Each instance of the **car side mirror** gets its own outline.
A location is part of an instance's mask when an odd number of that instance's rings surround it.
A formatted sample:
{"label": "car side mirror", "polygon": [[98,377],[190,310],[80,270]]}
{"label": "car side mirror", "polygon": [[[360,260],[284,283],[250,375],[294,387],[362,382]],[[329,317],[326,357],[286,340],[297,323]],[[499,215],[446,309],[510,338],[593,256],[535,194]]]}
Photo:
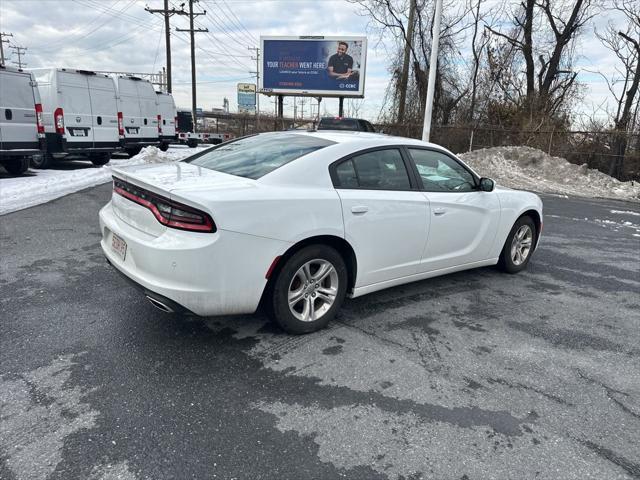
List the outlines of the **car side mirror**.
{"label": "car side mirror", "polygon": [[491,179],[490,178],[482,177],[479,184],[479,189],[482,191],[489,192],[493,191],[495,186],[495,182]]}

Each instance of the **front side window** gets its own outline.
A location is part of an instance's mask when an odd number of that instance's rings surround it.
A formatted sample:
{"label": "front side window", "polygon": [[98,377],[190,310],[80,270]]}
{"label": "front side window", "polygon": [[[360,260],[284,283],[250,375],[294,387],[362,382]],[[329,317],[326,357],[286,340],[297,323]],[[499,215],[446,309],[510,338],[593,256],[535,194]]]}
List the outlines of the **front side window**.
{"label": "front side window", "polygon": [[205,168],[247,178],[257,179],[298,158],[335,143],[334,142],[313,136],[293,134],[281,134],[275,135],[267,134],[265,135],[255,135],[223,144],[210,150],[205,154],[183,161]]}
{"label": "front side window", "polygon": [[471,191],[475,189],[475,180],[472,174],[457,162],[448,156],[442,153],[429,150],[408,148],[410,154],[415,164],[426,191],[441,192],[455,191],[456,192]]}
{"label": "front side window", "polygon": [[336,187],[351,188],[391,190],[407,190],[411,188],[407,171],[404,164],[400,150],[394,148],[392,149],[377,150],[353,156],[350,160],[338,164],[335,170],[335,175],[337,182]]}

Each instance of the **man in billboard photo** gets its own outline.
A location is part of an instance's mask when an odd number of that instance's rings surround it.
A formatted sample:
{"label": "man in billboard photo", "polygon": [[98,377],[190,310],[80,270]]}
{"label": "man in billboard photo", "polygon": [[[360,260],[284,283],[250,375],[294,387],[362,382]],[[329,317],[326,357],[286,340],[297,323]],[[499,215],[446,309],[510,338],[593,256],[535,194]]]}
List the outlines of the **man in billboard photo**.
{"label": "man in billboard photo", "polygon": [[352,57],[346,53],[349,47],[347,43],[343,41],[338,42],[337,53],[331,56],[328,62],[328,76],[336,80],[344,80],[349,79],[357,81],[359,74],[357,70],[353,70],[354,61]]}

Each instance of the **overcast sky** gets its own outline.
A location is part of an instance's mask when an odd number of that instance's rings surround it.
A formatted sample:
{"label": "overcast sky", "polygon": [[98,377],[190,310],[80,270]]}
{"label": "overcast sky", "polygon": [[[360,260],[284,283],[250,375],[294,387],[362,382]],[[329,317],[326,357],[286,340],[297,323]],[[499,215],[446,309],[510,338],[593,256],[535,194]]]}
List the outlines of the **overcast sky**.
{"label": "overcast sky", "polygon": [[[207,10],[207,15],[197,17],[197,27],[208,28],[210,32],[196,34],[197,52],[198,105],[205,109],[222,106],[223,98],[228,97],[232,111],[236,110],[236,83],[251,82],[255,63],[248,48],[258,46],[259,35],[367,35],[369,39],[365,98],[360,108],[360,115],[373,120],[378,116],[390,75],[387,70],[388,58],[385,48],[368,26],[369,19],[359,14],[358,6],[342,0],[200,0],[198,10]],[[29,48],[23,59],[28,68],[55,66],[81,69],[138,72],[159,71],[165,63],[163,18],[144,11],[145,5],[161,9],[163,0],[0,0],[0,31],[13,33],[12,43]],[[614,75],[615,60],[594,35],[593,28],[588,28],[577,45],[579,80],[585,84],[585,100],[577,107],[581,113],[590,114],[611,100],[606,84],[600,75],[588,72],[595,69],[610,77]],[[173,91],[178,106],[190,107],[190,66],[188,33],[172,32]],[[171,18],[172,28],[188,28],[187,17],[175,16]],[[594,20],[599,29],[604,29],[606,23],[618,19],[602,14]],[[329,114],[337,114],[337,100],[325,100],[323,104]],[[261,110],[273,111],[274,101],[261,96]],[[10,61],[17,61],[17,57],[4,43],[6,56],[11,56]],[[288,97],[286,109],[291,112],[294,100]],[[171,0],[170,5],[179,6],[183,0]],[[305,107],[305,116],[309,113],[308,103]]]}

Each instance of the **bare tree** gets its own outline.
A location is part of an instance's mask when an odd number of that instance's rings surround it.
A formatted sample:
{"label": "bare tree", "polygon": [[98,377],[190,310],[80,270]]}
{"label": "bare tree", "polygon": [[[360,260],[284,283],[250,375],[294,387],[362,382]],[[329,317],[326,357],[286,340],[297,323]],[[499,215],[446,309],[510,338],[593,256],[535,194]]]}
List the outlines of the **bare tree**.
{"label": "bare tree", "polygon": [[617,31],[613,24],[610,24],[606,34],[598,36],[604,44],[616,55],[622,65],[623,88],[620,94],[616,95],[614,87],[609,83],[609,88],[615,98],[617,105],[614,121],[614,132],[613,151],[615,156],[610,168],[610,175],[620,178],[624,177],[624,160],[627,149],[629,135],[637,129],[637,115],[639,102],[640,72],[640,5],[637,1],[625,0],[615,0],[613,5],[614,9],[622,14],[627,21],[626,29]]}
{"label": "bare tree", "polygon": [[[578,72],[572,70],[571,43],[576,39],[585,25],[593,16],[597,10],[596,0],[576,0],[572,3],[568,0],[523,0],[513,18],[514,28],[505,33],[488,26],[487,29],[495,36],[504,40],[521,54],[524,65],[526,108],[532,120],[539,115],[554,115],[563,108],[573,89]],[[538,62],[535,61],[536,54]]]}
{"label": "bare tree", "polygon": [[[393,87],[395,93],[387,96],[393,100],[388,118],[416,122],[422,119],[427,87],[430,55],[433,0],[349,0],[361,6],[363,14],[372,18],[371,26],[387,41],[391,41],[391,71],[395,80]],[[437,87],[434,103],[434,113],[441,121],[448,122],[460,102],[468,92],[464,81],[455,71],[455,62],[450,59],[459,53],[460,34],[471,27],[466,17],[471,7],[451,0],[444,6],[447,14],[443,16],[440,40],[439,59],[436,83]],[[405,51],[409,59],[409,69],[404,68]],[[412,10],[414,18],[410,18]]]}

